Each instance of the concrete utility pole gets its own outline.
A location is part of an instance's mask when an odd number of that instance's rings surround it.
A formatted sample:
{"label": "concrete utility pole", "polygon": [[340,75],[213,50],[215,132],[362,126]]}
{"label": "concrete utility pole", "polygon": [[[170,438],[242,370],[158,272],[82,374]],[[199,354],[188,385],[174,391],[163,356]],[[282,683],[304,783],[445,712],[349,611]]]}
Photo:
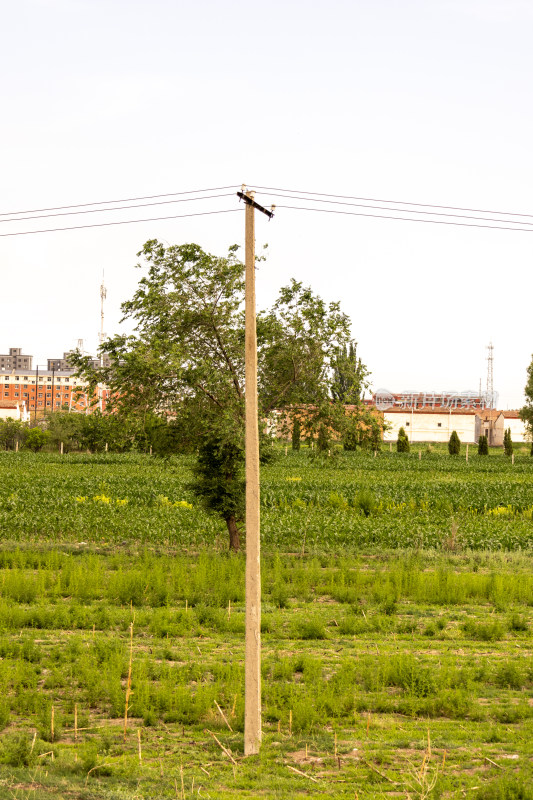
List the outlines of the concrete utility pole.
{"label": "concrete utility pole", "polygon": [[258,403],[257,396],[257,343],[255,293],[255,208],[272,218],[273,213],[255,202],[253,192],[245,191],[236,193],[246,203],[245,214],[245,455],[246,499],[246,562],[245,615],[245,713],[244,756],[258,754],[262,735],[261,726],[261,654],[260,633],[261,611],[260,548]]}

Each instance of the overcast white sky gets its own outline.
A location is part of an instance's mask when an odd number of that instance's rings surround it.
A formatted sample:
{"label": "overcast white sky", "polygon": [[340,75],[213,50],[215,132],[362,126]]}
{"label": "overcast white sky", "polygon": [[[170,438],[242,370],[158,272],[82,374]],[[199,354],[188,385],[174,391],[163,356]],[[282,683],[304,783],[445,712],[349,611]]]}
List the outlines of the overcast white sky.
{"label": "overcast white sky", "polygon": [[[528,0],[278,0],[104,0],[19,0],[3,4],[0,61],[3,78],[0,162],[3,212],[240,184],[264,186],[533,214],[533,47],[533,3]],[[374,388],[427,391],[476,389],[487,377],[487,344],[494,343],[494,383],[502,408],[519,406],[533,347],[531,316],[533,234],[278,210],[273,222],[257,218],[257,245],[268,242],[270,255],[258,274],[258,306],[265,307],[292,276],[309,284],[327,300],[338,300],[351,317],[360,355],[371,371]],[[94,352],[99,328],[99,288],[103,269],[107,286],[106,329],[109,334],[119,331],[120,303],[132,295],[139,277],[136,253],[149,237],[176,243],[195,241],[217,255],[244,239],[242,213],[0,238],[1,292],[0,353],[18,345],[41,363],[84,341]],[[232,197],[183,208],[183,204],[121,212],[123,219],[232,207]],[[86,218],[62,217],[29,223],[0,222],[0,233],[86,222]]]}

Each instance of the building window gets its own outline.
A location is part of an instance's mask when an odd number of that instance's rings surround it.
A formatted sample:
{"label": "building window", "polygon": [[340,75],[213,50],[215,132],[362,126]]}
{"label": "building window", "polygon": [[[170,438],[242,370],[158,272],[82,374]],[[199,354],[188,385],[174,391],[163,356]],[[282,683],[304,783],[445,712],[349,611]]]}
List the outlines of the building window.
{"label": "building window", "polygon": [[442,423],[439,422],[438,425],[438,427],[442,427]]}
{"label": "building window", "polygon": [[18,392],[14,392],[14,396],[17,397],[19,396],[19,393]]}
{"label": "building window", "polygon": [[405,425],[407,427],[411,424],[408,422],[406,422]]}
{"label": "building window", "polygon": [[23,397],[27,397],[29,396],[27,392],[24,392],[23,395]]}
{"label": "building window", "polygon": [[41,394],[40,392],[38,395],[39,398],[42,398],[43,396],[42,392]]}

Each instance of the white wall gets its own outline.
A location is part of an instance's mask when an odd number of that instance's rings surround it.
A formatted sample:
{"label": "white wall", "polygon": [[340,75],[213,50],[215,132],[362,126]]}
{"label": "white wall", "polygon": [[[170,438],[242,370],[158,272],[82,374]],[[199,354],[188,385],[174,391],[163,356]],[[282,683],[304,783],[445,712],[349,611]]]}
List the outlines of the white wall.
{"label": "white wall", "polygon": [[476,439],[476,414],[425,413],[421,412],[415,413],[407,409],[401,412],[384,411],[385,421],[392,427],[384,433],[384,441],[396,441],[400,427],[404,427],[410,441],[415,442],[448,442],[452,431],[456,431],[461,442],[475,443]]}
{"label": "white wall", "polygon": [[525,442],[530,441],[527,436],[525,426],[522,420],[514,418],[504,418],[504,426],[505,430],[510,427],[511,433],[511,437],[513,442]]}

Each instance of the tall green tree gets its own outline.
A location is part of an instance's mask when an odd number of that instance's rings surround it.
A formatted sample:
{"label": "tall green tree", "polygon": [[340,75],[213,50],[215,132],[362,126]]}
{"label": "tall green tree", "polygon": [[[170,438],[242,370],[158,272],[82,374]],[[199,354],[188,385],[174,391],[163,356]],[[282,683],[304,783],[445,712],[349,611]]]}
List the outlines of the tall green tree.
{"label": "tall green tree", "polygon": [[301,437],[301,423],[299,417],[295,416],[293,420],[292,426],[291,439],[292,449],[296,451],[300,451]]}
{"label": "tall green tree", "polygon": [[480,435],[478,441],[478,455],[488,455],[489,453],[488,443],[488,439],[486,435]]}
{"label": "tall green tree", "polygon": [[527,369],[527,381],[524,390],[526,401],[525,405],[520,410],[520,417],[525,424],[527,432],[531,442],[531,454],[533,457],[533,355],[531,361]]}
{"label": "tall green tree", "polygon": [[514,449],[513,445],[511,432],[510,428],[506,428],[504,435],[504,452],[506,456],[512,456]]}
{"label": "tall green tree", "polygon": [[7,450],[10,449],[16,449],[17,443],[21,444],[23,441],[26,428],[23,422],[8,417],[6,420],[0,420],[0,446]]}
{"label": "tall green tree", "polygon": [[348,347],[344,346],[336,353],[332,361],[333,374],[331,392],[333,399],[345,404],[360,404],[364,391],[368,386],[367,378],[369,373],[361,359],[357,357],[357,343],[351,340]]}
{"label": "tall green tree", "polygon": [[461,443],[457,431],[453,430],[450,437],[448,444],[448,450],[450,455],[460,455],[460,449]]}
{"label": "tall green tree", "polygon": [[[214,499],[215,495],[206,488],[216,472],[220,492],[226,480],[239,491],[238,465],[244,449],[244,266],[238,258],[236,245],[230,248],[226,258],[209,254],[196,244],[166,246],[151,239],[140,252],[144,274],[132,299],[123,304],[124,318],[133,323],[133,334],[116,336],[104,343],[100,352],[110,358],[108,367],[95,368],[81,354],[74,358],[79,373],[94,386],[104,382],[112,391],[119,414],[137,415],[145,426],[154,412],[169,420],[176,420],[184,434],[183,445],[200,450],[195,477],[203,503],[225,519],[233,549],[241,544],[232,527],[240,522],[236,497],[234,507]],[[265,419],[273,409],[286,409],[289,416],[293,409],[305,407],[305,425],[307,436],[317,432],[322,423],[338,430],[345,412],[342,403],[332,400],[333,364],[339,353],[350,344],[350,321],[337,303],[326,303],[303,284],[293,280],[281,290],[272,308],[257,315],[258,387],[261,419]]]}
{"label": "tall green tree", "polygon": [[403,427],[400,427],[397,438],[396,447],[398,453],[408,453],[410,450],[410,444],[409,439]]}

